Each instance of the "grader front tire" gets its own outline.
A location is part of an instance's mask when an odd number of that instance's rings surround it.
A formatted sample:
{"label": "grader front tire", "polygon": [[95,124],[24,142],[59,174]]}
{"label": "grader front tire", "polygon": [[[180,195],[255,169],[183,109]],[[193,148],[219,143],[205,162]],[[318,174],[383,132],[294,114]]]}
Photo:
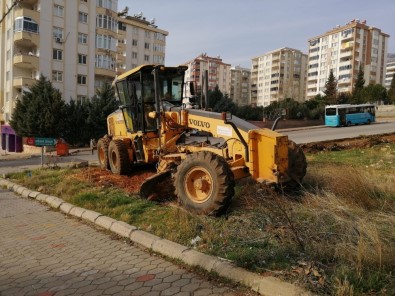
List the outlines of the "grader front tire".
{"label": "grader front tire", "polygon": [[110,142],[108,149],[108,157],[110,166],[112,173],[120,175],[125,175],[129,173],[130,171],[130,163],[127,148],[122,140],[114,140]]}
{"label": "grader front tire", "polygon": [[223,212],[229,206],[230,201],[234,194],[234,176],[227,163],[223,158],[213,153],[205,151],[189,154],[184,161],[177,167],[177,171],[174,176],[174,180],[175,192],[180,202],[186,210],[196,214],[217,215]]}
{"label": "grader front tire", "polygon": [[303,181],[302,180],[306,174],[307,168],[307,163],[305,155],[302,149],[294,142],[293,141],[289,141],[288,150],[288,158],[289,162],[288,169],[288,174],[292,181],[292,182],[299,184]]}

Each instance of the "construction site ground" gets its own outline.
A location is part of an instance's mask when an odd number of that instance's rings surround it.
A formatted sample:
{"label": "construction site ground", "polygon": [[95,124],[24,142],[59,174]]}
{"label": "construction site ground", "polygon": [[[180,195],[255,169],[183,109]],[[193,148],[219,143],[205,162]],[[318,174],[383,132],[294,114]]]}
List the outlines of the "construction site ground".
{"label": "construction site ground", "polygon": [[[99,186],[113,186],[121,189],[130,194],[137,194],[143,181],[156,173],[154,166],[142,166],[134,169],[130,175],[126,176],[114,175],[109,171],[103,170],[97,167],[91,167],[84,170],[80,171],[76,177],[79,179],[86,180]],[[357,138],[334,140],[304,144],[301,145],[305,153],[318,153],[324,151],[337,151],[358,148],[365,148],[384,143],[395,143],[395,133],[390,134],[369,136],[362,136]],[[157,195],[153,198],[168,198],[172,196],[173,192],[173,188],[167,184],[163,186],[157,185],[158,190]]]}

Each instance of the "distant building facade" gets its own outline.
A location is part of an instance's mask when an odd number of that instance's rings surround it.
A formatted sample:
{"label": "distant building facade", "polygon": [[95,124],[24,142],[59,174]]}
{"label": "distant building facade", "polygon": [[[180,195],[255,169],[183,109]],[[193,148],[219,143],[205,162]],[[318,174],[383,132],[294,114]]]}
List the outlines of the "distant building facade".
{"label": "distant building facade", "polygon": [[313,98],[318,94],[322,94],[325,89],[325,84],[329,76],[331,69],[338,82],[338,92],[352,92],[360,66],[364,72],[365,84],[375,83],[384,85],[388,42],[389,35],[384,33],[380,29],[366,25],[366,21],[353,20],[343,26],[339,26],[319,36],[314,37],[309,40],[307,87],[306,95],[307,99]]}
{"label": "distant building facade", "polygon": [[252,59],[251,80],[251,104],[257,106],[267,106],[274,102],[282,101],[286,98],[293,98],[294,100],[302,102],[304,100],[306,77],[307,55],[296,49],[285,47],[267,53]]}
{"label": "distant building facade", "polygon": [[390,88],[394,74],[395,74],[395,54],[388,54],[387,59],[388,57],[386,68],[385,82],[385,86],[387,90]]}
{"label": "distant building facade", "polygon": [[230,97],[234,103],[240,106],[246,105],[250,105],[250,87],[251,69],[245,68],[238,66],[234,66],[236,67],[231,67],[230,72]]}
{"label": "distant building facade", "polygon": [[[204,53],[193,59],[183,64],[188,66],[185,77],[186,82],[193,82],[196,88],[198,94],[203,92],[203,73],[208,70],[208,89],[213,91],[217,85],[219,89],[225,96],[225,94],[230,95],[230,71],[231,65],[223,62],[220,57],[210,57]],[[190,94],[188,88],[186,94],[188,97]]]}
{"label": "distant building facade", "polygon": [[119,19],[117,64],[117,75],[124,73],[126,69],[129,70],[143,64],[165,64],[166,37],[168,36],[168,32],[156,27],[154,19],[148,21],[140,14],[132,16],[126,16]]}

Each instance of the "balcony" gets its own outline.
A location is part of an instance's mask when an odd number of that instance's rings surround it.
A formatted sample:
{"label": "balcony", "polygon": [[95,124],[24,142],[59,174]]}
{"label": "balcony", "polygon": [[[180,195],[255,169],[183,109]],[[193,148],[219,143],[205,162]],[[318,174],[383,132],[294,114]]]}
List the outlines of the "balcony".
{"label": "balcony", "polygon": [[40,35],[37,33],[24,31],[14,32],[14,41],[15,45],[17,45],[21,47],[34,47],[32,46],[38,47],[40,42]]}
{"label": "balcony", "polygon": [[354,42],[344,42],[346,43],[342,43],[341,46],[341,51],[347,50],[351,50],[354,46]]}
{"label": "balcony", "polygon": [[39,11],[23,7],[21,8],[17,8],[15,11],[15,18],[22,17],[28,17],[35,21],[37,23],[39,23],[40,19],[40,13]]}
{"label": "balcony", "polygon": [[21,68],[28,69],[38,69],[39,67],[39,59],[37,56],[30,54],[15,54],[13,58],[13,62],[14,66]]}
{"label": "balcony", "polygon": [[116,72],[117,71],[109,69],[101,68],[95,68],[95,75],[102,76],[111,77],[112,79],[115,78]]}
{"label": "balcony", "polygon": [[29,88],[33,86],[37,81],[38,80],[28,77],[14,77],[13,82],[13,87],[18,88],[27,87]]}

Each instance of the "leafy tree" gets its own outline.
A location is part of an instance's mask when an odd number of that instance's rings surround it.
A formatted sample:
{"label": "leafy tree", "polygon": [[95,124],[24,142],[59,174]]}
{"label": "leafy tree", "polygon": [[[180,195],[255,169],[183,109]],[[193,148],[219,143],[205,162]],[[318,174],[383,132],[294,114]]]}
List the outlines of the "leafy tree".
{"label": "leafy tree", "polygon": [[328,79],[325,84],[325,90],[324,92],[327,98],[329,104],[334,104],[336,103],[337,95],[337,82],[335,78],[332,70],[331,69]]}
{"label": "leafy tree", "polygon": [[64,136],[67,142],[73,145],[83,145],[89,142],[91,138],[98,139],[107,133],[107,116],[118,108],[118,102],[115,97],[114,89],[108,84],[104,84],[101,88],[96,90],[96,95],[89,100],[81,102],[76,102],[73,100],[68,104],[66,106],[67,127]]}
{"label": "leafy tree", "polygon": [[369,84],[369,85],[365,87],[360,91],[362,104],[363,103],[372,103],[382,101],[386,101],[387,96],[387,92],[385,87],[380,84]]}
{"label": "leafy tree", "polygon": [[348,92],[344,93],[343,91],[343,93],[339,93],[337,99],[337,103],[340,104],[349,104],[352,100],[352,94]]}
{"label": "leafy tree", "polygon": [[65,114],[66,112],[65,123],[66,123],[64,132],[63,137],[69,144],[78,146],[87,143],[91,137],[90,136],[89,131],[86,127],[86,119],[88,115],[89,102],[84,102],[71,100],[68,104],[65,105]]}
{"label": "leafy tree", "polygon": [[395,104],[395,73],[394,73],[390,87],[387,94],[387,102],[390,104]]}
{"label": "leafy tree", "polygon": [[105,83],[101,88],[96,90],[96,95],[92,98],[90,102],[88,115],[87,120],[87,124],[90,130],[90,137],[97,139],[101,137],[107,133],[107,116],[113,112],[119,107],[119,103],[116,99],[114,90],[109,83]]}
{"label": "leafy tree", "polygon": [[25,92],[17,102],[10,123],[12,127],[18,135],[28,137],[28,136],[37,137],[50,137],[57,138],[61,136],[64,126],[64,102],[59,91],[52,86],[51,82],[41,75],[38,81],[31,87],[30,92]]}

